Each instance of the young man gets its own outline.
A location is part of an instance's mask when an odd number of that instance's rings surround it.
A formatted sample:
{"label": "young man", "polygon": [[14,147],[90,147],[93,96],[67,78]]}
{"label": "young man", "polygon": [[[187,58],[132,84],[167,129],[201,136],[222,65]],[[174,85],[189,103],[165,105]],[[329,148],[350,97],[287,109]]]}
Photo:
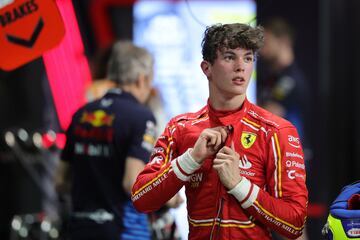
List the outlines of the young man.
{"label": "young man", "polygon": [[144,105],[150,93],[153,74],[153,58],[145,49],[135,46],[130,42],[116,42],[113,47],[107,70],[108,79],[114,84],[115,88],[111,89],[100,99],[86,105],[76,112],[69,128],[66,133],[67,139],[65,147],[62,153],[62,159],[56,181],[59,190],[66,182],[68,173],[71,173],[71,180],[72,216],[69,226],[70,239],[110,239],[151,239],[147,215],[136,212],[130,200],[131,188],[137,176],[147,163],[155,141],[155,120],[153,114]]}
{"label": "young man", "polygon": [[305,183],[305,169],[302,149],[296,129],[291,123],[264,110],[249,102],[246,97],[246,92],[253,69],[256,54],[263,43],[263,31],[261,27],[253,27],[243,24],[234,24],[214,25],[207,28],[202,44],[203,59],[201,67],[209,82],[209,97],[208,104],[198,112],[183,114],[172,119],[157,142],[150,161],[138,177],[132,191],[132,200],[136,209],[143,212],[149,212],[159,208],[179,190],[182,186],[186,186],[189,229],[189,239],[271,239],[269,228],[289,238],[294,239],[301,235],[306,217],[307,191]]}

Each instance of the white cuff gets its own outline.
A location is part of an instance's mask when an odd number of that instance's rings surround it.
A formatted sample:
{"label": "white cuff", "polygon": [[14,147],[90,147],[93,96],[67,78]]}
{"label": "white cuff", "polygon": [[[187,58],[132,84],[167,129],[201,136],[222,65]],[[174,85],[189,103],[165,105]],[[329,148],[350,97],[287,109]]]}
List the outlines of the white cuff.
{"label": "white cuff", "polygon": [[171,164],[174,171],[177,177],[183,181],[187,181],[190,179],[190,175],[202,166],[196,162],[192,157],[190,154],[191,148],[189,148],[186,152],[177,158],[171,161]]}
{"label": "white cuff", "polygon": [[259,191],[259,187],[257,185],[253,184],[247,179],[244,176],[241,181],[232,189],[228,192],[228,193],[233,195],[241,204],[242,208],[246,209],[247,208],[251,206],[255,201],[257,197]]}

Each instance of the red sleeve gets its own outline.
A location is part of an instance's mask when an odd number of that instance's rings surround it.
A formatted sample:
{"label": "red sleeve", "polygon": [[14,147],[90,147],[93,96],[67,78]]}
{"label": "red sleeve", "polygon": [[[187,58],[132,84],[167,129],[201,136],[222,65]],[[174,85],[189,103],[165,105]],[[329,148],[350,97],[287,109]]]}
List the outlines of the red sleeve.
{"label": "red sleeve", "polygon": [[261,189],[257,186],[246,179],[240,182],[239,186],[235,187],[238,188],[238,194],[236,189],[230,191],[240,202],[243,208],[256,219],[280,234],[289,238],[295,239],[301,235],[306,219],[308,194],[305,181],[306,175],[304,161],[304,156],[298,134],[294,127],[288,127],[273,133],[265,144],[268,144],[267,159],[265,160],[266,184],[266,189]]}
{"label": "red sleeve", "polygon": [[149,163],[146,165],[144,170],[138,176],[132,190],[132,200],[135,207],[138,211],[147,213],[157,210],[161,207],[172,197],[176,194],[187,181],[189,181],[190,175],[200,167],[191,157],[188,151],[179,156],[178,153],[176,140],[179,136],[178,130],[174,122],[170,121],[165,129],[164,133],[160,136],[155,145],[155,147]]}

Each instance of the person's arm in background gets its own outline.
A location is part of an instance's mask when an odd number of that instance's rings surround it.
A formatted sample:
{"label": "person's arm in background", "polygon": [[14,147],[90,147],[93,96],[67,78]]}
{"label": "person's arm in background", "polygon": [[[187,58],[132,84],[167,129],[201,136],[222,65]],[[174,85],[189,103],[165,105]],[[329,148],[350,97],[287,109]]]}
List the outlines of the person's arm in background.
{"label": "person's arm in background", "polygon": [[71,182],[71,163],[73,155],[74,149],[74,141],[72,135],[75,123],[78,113],[75,113],[72,119],[72,121],[68,128],[66,132],[66,142],[64,148],[61,153],[60,159],[56,171],[55,169],[54,181],[55,189],[59,195],[60,196],[67,195],[65,194],[70,194]]}
{"label": "person's arm in background", "polygon": [[155,211],[159,209],[179,191],[186,181],[186,178],[180,179],[175,175],[171,161],[178,158],[177,154],[176,143],[177,136],[176,121],[170,121],[166,127],[162,135],[158,139],[155,145],[154,152],[151,156],[150,161],[145,167],[145,168],[138,176],[132,190],[132,200],[135,207],[138,211],[147,213]]}
{"label": "person's arm in background", "polygon": [[[140,173],[144,169],[145,165],[141,160],[134,158],[129,157],[126,161],[125,174],[123,181],[123,186],[126,192],[131,196],[131,193],[132,187],[135,183],[137,177]],[[166,206],[169,208],[176,208],[180,206],[180,204],[184,202],[183,198],[181,197],[179,193],[175,195],[166,202]]]}
{"label": "person's arm in background", "polygon": [[132,187],[134,184],[139,173],[144,169],[145,165],[144,161],[143,161],[140,159],[132,157],[127,157],[126,159],[124,176],[123,180],[122,185],[126,193],[128,193],[129,196],[131,196],[131,193]]}

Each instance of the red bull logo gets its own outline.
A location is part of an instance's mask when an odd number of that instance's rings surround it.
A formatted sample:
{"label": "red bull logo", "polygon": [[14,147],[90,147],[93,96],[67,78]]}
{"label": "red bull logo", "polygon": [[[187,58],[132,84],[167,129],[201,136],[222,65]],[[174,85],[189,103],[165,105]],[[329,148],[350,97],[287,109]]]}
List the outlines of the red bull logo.
{"label": "red bull logo", "polygon": [[108,126],[113,126],[114,114],[108,115],[105,111],[101,110],[97,110],[93,112],[84,112],[80,120],[80,123],[86,123],[90,124],[95,127]]}

